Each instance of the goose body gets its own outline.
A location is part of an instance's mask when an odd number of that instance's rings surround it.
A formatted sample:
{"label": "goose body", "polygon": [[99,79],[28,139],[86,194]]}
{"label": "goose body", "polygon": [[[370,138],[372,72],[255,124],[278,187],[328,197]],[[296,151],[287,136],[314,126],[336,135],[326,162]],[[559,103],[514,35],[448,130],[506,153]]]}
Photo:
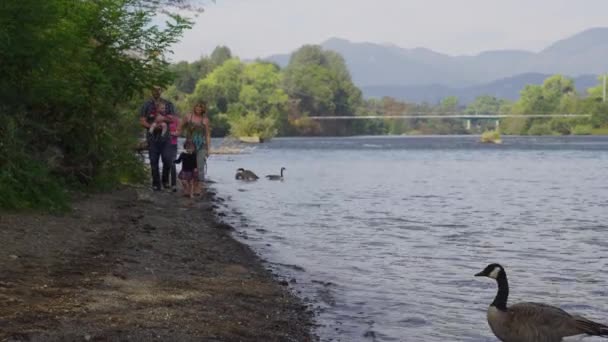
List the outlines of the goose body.
{"label": "goose body", "polygon": [[235,179],[239,180],[252,181],[259,179],[259,178],[254,172],[242,168],[238,168],[235,177]]}
{"label": "goose body", "polygon": [[284,167],[282,167],[280,171],[280,175],[266,175],[265,177],[270,180],[283,180],[284,178],[283,173],[286,168]]}
{"label": "goose body", "polygon": [[560,308],[541,303],[523,302],[507,307],[507,302],[509,290],[505,269],[498,264],[490,264],[481,272],[474,275],[488,277],[496,280],[498,287],[497,295],[487,311],[487,319],[493,333],[503,342],[561,342],[564,337],[586,334],[587,335],[608,337],[608,326],[594,322],[583,317],[570,314]]}

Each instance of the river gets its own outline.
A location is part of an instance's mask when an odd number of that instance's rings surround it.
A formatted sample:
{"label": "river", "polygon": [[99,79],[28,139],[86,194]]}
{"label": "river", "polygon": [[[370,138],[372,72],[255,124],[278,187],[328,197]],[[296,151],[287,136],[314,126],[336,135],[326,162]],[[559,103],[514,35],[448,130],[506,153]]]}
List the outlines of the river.
{"label": "river", "polygon": [[[421,137],[291,138],[282,138],[250,148],[241,155],[213,155],[209,160],[208,174],[220,196],[226,199],[222,209],[237,230],[237,236],[255,249],[280,274],[295,281],[291,287],[317,308],[318,332],[323,341],[496,341],[487,324],[485,311],[496,293],[496,284],[489,279],[472,276],[490,263],[497,262],[505,265],[511,285],[510,302],[542,301],[608,324],[608,238],[608,137],[505,137],[502,145],[479,144],[474,136],[426,136]],[[276,182],[261,179],[247,184],[233,179],[238,167],[254,170],[259,175],[276,174],[285,166],[285,180]]]}

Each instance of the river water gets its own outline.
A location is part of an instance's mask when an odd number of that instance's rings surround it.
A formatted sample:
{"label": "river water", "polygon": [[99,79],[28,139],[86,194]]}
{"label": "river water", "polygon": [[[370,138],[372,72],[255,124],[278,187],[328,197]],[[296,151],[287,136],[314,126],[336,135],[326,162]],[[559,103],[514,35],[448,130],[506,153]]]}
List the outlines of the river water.
{"label": "river water", "polygon": [[[491,279],[473,277],[489,263],[497,262],[506,267],[511,287],[510,303],[521,301],[542,301],[608,324],[608,137],[506,137],[502,145],[477,144],[478,136],[431,137],[285,138],[258,145],[239,155],[215,155],[210,158],[208,174],[220,196],[226,199],[222,209],[237,230],[236,235],[251,246],[283,276],[296,279],[291,287],[317,308],[319,326],[317,332],[323,341],[496,341],[487,324],[485,311],[495,295],[496,285]],[[235,170],[242,166],[261,175],[276,174],[282,166],[286,167],[285,181],[274,182],[263,179],[249,184],[234,180]],[[601,341],[590,337],[584,341]]]}

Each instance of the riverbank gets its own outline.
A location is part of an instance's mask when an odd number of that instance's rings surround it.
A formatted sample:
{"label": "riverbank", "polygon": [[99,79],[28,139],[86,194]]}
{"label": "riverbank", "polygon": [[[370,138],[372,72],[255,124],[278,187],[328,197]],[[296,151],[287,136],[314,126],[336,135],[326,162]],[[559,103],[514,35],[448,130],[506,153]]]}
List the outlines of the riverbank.
{"label": "riverbank", "polygon": [[311,341],[312,313],[267,271],[256,254],[230,236],[230,227],[215,220],[213,193],[202,200],[191,200],[167,193],[152,193],[147,190],[129,188],[106,194],[84,196],[74,201],[72,212],[60,216],[37,213],[0,213],[0,341],[99,341],[118,340],[141,341]]}

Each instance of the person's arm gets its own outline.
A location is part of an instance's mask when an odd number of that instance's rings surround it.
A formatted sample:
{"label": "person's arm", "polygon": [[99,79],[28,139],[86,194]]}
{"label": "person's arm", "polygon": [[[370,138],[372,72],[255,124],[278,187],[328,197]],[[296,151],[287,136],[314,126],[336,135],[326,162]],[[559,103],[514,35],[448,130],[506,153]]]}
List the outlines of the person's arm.
{"label": "person's arm", "polygon": [[189,123],[190,121],[191,116],[189,113],[185,118],[185,119],[181,121],[180,128],[180,134],[184,129],[185,125]]}
{"label": "person's arm", "polygon": [[178,159],[173,162],[176,164],[177,164],[181,163],[183,155],[183,153],[181,153]]}
{"label": "person's arm", "polygon": [[172,134],[173,136],[178,137],[181,135],[181,126],[179,118],[176,114],[175,116],[174,114],[173,119],[175,123],[175,130]]}
{"label": "person's arm", "polygon": [[210,122],[208,118],[205,118],[205,123],[206,127],[205,132],[206,130],[206,153],[208,157],[210,154],[211,135],[211,129]]}
{"label": "person's arm", "polygon": [[140,119],[139,118],[140,124],[141,126],[147,129],[151,128],[150,127],[150,123],[147,122],[146,117],[148,107],[148,103],[150,102],[145,102],[142,106],[139,113]]}
{"label": "person's arm", "polygon": [[149,129],[151,125],[147,122],[145,117],[140,117],[140,123],[143,128]]}
{"label": "person's arm", "polygon": [[170,118],[175,115],[175,109],[173,103],[167,100],[165,100],[165,107],[166,111],[165,122],[170,123],[172,119]]}

